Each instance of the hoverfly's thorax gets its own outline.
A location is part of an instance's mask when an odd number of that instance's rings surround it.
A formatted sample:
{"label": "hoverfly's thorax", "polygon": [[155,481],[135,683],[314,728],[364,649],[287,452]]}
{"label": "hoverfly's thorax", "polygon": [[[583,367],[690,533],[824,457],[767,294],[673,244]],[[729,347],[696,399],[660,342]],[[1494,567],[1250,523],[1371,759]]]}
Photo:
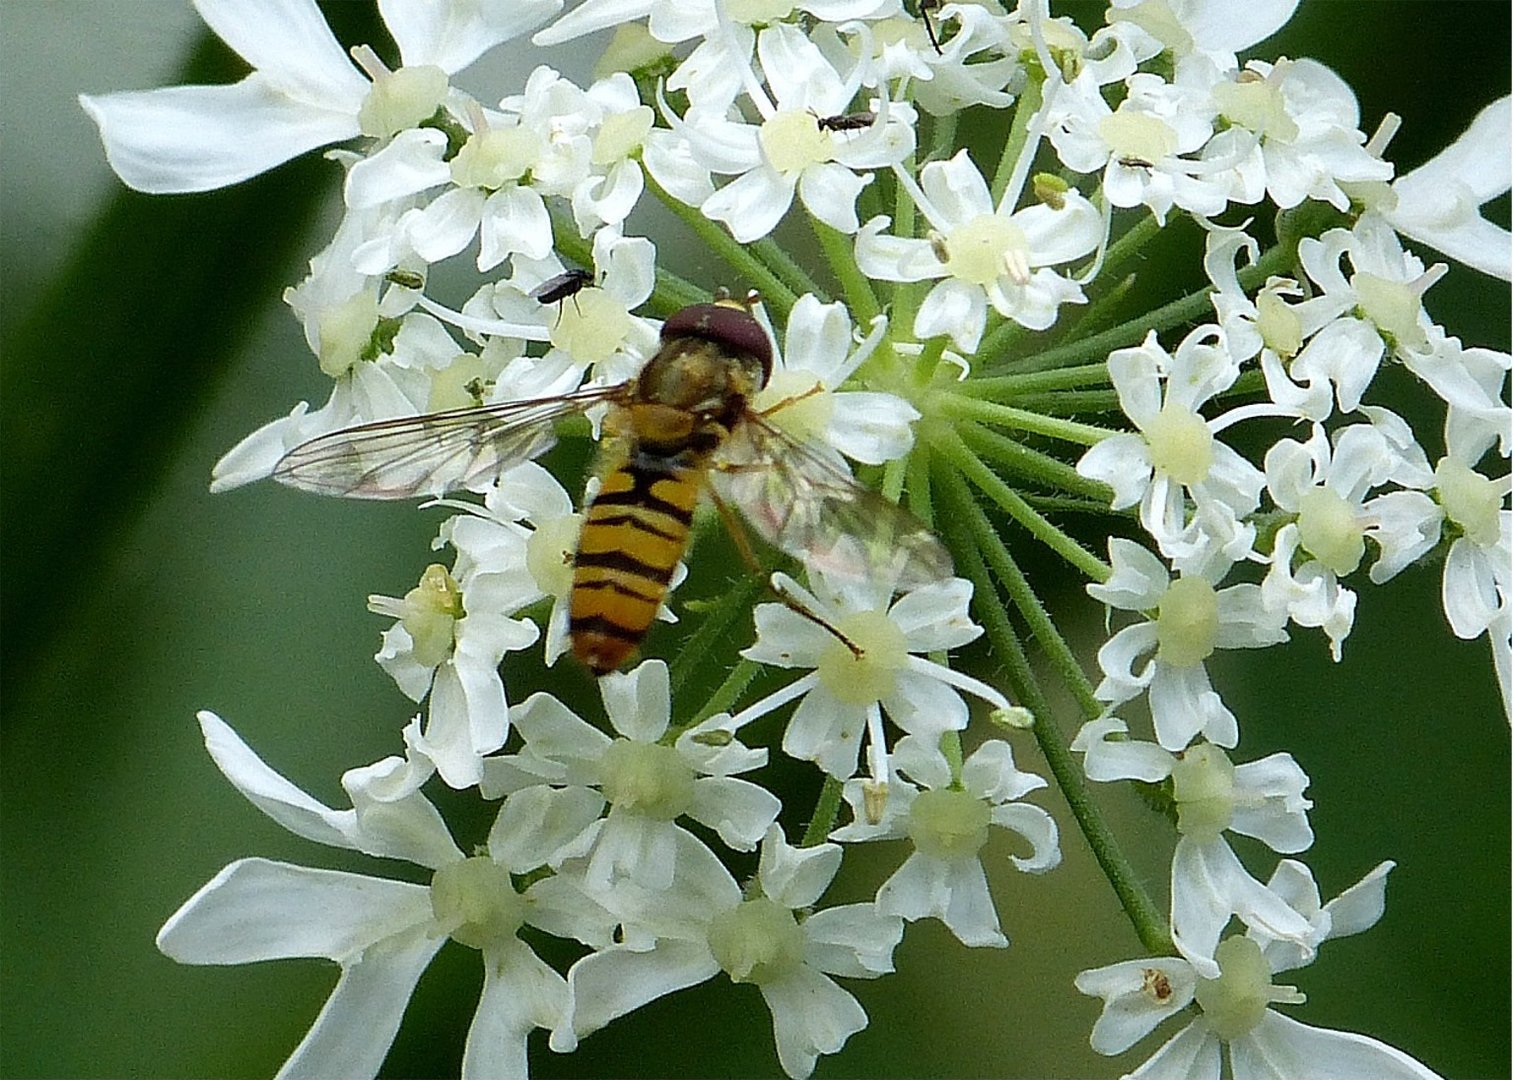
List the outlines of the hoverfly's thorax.
{"label": "hoverfly's thorax", "polygon": [[636,399],[640,402],[664,406],[731,425],[750,397],[760,388],[762,377],[760,362],[750,355],[727,352],[714,342],[691,336],[665,338],[662,346],[648,362],[637,378]]}

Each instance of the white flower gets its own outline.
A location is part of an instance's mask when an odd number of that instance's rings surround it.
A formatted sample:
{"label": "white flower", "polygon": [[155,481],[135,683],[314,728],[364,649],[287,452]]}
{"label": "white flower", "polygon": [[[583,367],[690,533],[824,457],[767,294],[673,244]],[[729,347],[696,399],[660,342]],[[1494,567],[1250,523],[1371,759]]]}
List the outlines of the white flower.
{"label": "white flower", "polygon": [[791,1078],[809,1077],[820,1054],[839,1052],[849,1036],[864,1029],[868,1019],[857,1001],[829,977],[874,978],[893,970],[892,953],[903,934],[902,920],[878,913],[872,904],[853,904],[806,913],[818,901],[841,864],[842,848],[828,843],[805,848],[791,847],[774,824],[764,836],[755,889],[746,894],[710,851],[688,834],[678,836],[680,874],[670,890],[636,893],[631,887],[618,894],[617,911],[631,923],[652,930],[653,940],[604,948],[581,959],[568,972],[570,1008],[550,1039],[553,1049],[570,1052],[584,1035],[665,994],[703,982],[723,970],[733,981],[757,984],[770,1011],[780,1064]]}
{"label": "white flower", "polygon": [[1293,208],[1308,198],[1327,202],[1344,212],[1350,208],[1350,199],[1341,184],[1388,180],[1393,167],[1365,149],[1366,137],[1360,132],[1358,106],[1350,86],[1317,60],[1279,60],[1275,65],[1255,59],[1233,78],[1213,86],[1214,103],[1227,127],[1210,141],[1203,158],[1213,162],[1240,161],[1232,170],[1234,185],[1231,196],[1233,201],[1258,202],[1264,193],[1281,209]]}
{"label": "white flower", "polygon": [[[1144,613],[1148,619],[1122,628],[1099,650],[1098,659],[1104,678],[1096,690],[1098,699],[1117,705],[1147,692],[1157,740],[1167,751],[1182,751],[1197,734],[1220,746],[1234,747],[1238,737],[1235,718],[1211,687],[1203,662],[1218,648],[1261,648],[1287,640],[1284,614],[1271,612],[1264,604],[1259,586],[1244,583],[1217,590],[1218,576],[1195,573],[1172,579],[1157,556],[1133,542],[1116,536],[1108,542],[1113,573],[1105,583],[1087,585],[1088,594],[1113,608]],[[1149,654],[1138,672],[1135,663]]]}
{"label": "white flower", "polygon": [[1102,219],[1092,204],[1075,190],[1065,193],[1060,210],[1039,203],[1016,211],[1006,201],[995,207],[987,184],[965,149],[947,161],[930,162],[922,168],[918,187],[907,173],[896,169],[900,182],[907,185],[935,235],[932,240],[882,235],[890,219],[880,216],[863,225],[855,248],[858,265],[866,275],[879,280],[910,282],[944,278],[928,294],[916,315],[912,331],[919,339],[948,334],[965,353],[975,351],[981,339],[990,303],[999,314],[1030,329],[1045,330],[1055,322],[1060,304],[1085,300],[1075,281],[1050,269],[1092,253],[1103,237]]}
{"label": "white flower", "polygon": [[[882,791],[871,781],[853,777],[843,790],[852,810],[853,822],[830,833],[832,839],[843,842],[909,837],[915,850],[877,892],[878,911],[910,920],[938,917],[966,946],[1007,947],[990,894],[981,856],[991,825],[1010,830],[1031,843],[1030,857],[1010,856],[1019,870],[1038,874],[1055,868],[1061,860],[1056,824],[1044,809],[1017,801],[1047,783],[1042,777],[1016,769],[1008,742],[988,739],[962,763],[957,777],[939,752],[913,736],[903,737],[893,750],[893,765],[921,786],[895,779]],[[885,800],[880,816],[874,808],[878,800]]]}
{"label": "white flower", "polygon": [[[1128,1075],[1144,1078],[1220,1078],[1222,1051],[1228,1047],[1232,1075],[1257,1080],[1295,1080],[1299,1077],[1380,1078],[1384,1080],[1434,1080],[1437,1074],[1399,1050],[1366,1036],[1304,1025],[1272,1010],[1276,1004],[1302,1005],[1305,997],[1293,987],[1272,985],[1272,976],[1304,963],[1294,947],[1253,930],[1244,937],[1231,937],[1219,946],[1219,978],[1201,978],[1185,960],[1169,957],[1127,961],[1080,973],[1074,983],[1081,992],[1103,999],[1104,1007],[1090,1037],[1094,1050],[1107,1056],[1122,1053],[1167,1018],[1196,1003],[1203,1012]],[[1366,930],[1382,916],[1386,874],[1393,864],[1384,862],[1353,887],[1321,908],[1312,877],[1303,865],[1285,859],[1268,886],[1320,926],[1324,937],[1341,937]]]}
{"label": "white flower", "polygon": [[1293,15],[1299,0],[1164,0],[1155,4],[1147,0],[1112,0],[1107,17],[1113,31],[1128,42],[1141,62],[1169,50],[1179,59],[1192,54],[1203,54],[1218,63],[1230,59],[1278,31]]}
{"label": "white flower", "polygon": [[802,698],[787,725],[782,747],[790,756],[815,762],[831,775],[844,779],[853,775],[864,730],[869,736],[870,775],[877,780],[887,779],[887,744],[882,725],[884,711],[901,728],[934,745],[943,732],[965,728],[969,712],[957,689],[965,690],[999,708],[1008,707],[1005,698],[989,686],[917,654],[960,647],[982,634],[967,614],[972,583],[959,578],[914,589],[890,605],[892,584],[876,580],[832,581],[816,571],[813,595],[783,574],[774,575],[774,585],[847,639],[780,604],[759,604],[754,613],[758,640],[741,655],[777,667],[814,669],[738,714],[732,722],[740,726],[797,698]]}
{"label": "white flower", "polygon": [[508,567],[479,566],[459,557],[456,578],[438,563],[427,567],[418,585],[403,597],[369,596],[369,610],[398,620],[383,636],[383,646],[375,658],[410,698],[418,702],[429,695],[427,724],[417,746],[435,763],[443,779],[455,789],[476,785],[482,773],[482,756],[503,747],[509,731],[507,697],[498,669],[505,653],[529,647],[538,637],[537,627],[530,621],[511,617],[517,609]]}
{"label": "white flower", "polygon": [[720,713],[667,742],[671,709],[667,665],[653,659],[626,673],[610,673],[599,679],[606,715],[617,736],[613,738],[580,719],[556,699],[545,693],[535,694],[511,712],[511,722],[526,742],[522,752],[491,759],[483,788],[486,797],[547,783],[557,790],[549,798],[577,800],[593,796],[600,806],[610,804],[607,818],[587,824],[571,853],[587,857],[586,882],[597,893],[607,893],[626,879],[648,889],[665,889],[674,884],[679,838],[688,835],[675,821],[685,815],[712,829],[732,848],[752,851],[782,806],[773,794],[735,775],[766,764],[766,750],[749,750],[733,737],[739,725]]}
{"label": "white flower", "polygon": [[1289,754],[1281,753],[1237,766],[1213,743],[1200,742],[1175,755],[1151,743],[1129,739],[1126,725],[1116,717],[1107,717],[1085,724],[1070,746],[1084,754],[1084,772],[1095,781],[1132,779],[1155,784],[1169,779],[1179,838],[1171,865],[1170,914],[1173,941],[1182,955],[1206,978],[1218,975],[1213,952],[1232,915],[1306,951],[1314,948],[1315,928],[1292,907],[1250,875],[1222,835],[1227,831],[1257,838],[1281,854],[1306,851],[1314,837],[1305,813],[1313,804],[1302,796],[1309,779]]}
{"label": "white flower", "polygon": [[[906,103],[881,102],[874,122],[859,131],[831,130],[822,126],[822,119],[849,112],[862,80],[855,69],[845,80],[797,28],[780,23],[763,30],[757,37],[757,50],[772,100],[751,75],[747,92],[761,119],[755,125],[727,118],[725,103],[692,106],[681,120],[669,115],[674,131],[687,140],[694,159],[708,171],[735,176],[701,203],[703,215],[726,224],[739,242],[748,243],[767,235],[789,209],[796,192],[811,216],[846,234],[857,231],[856,198],[870,178],[858,172],[895,165],[914,151],[913,109]],[[732,61],[745,66],[744,56]]]}
{"label": "white flower", "polygon": [[1161,223],[1174,205],[1203,218],[1217,214],[1227,206],[1230,181],[1211,163],[1188,157],[1202,149],[1212,134],[1216,111],[1206,86],[1184,85],[1185,79],[1170,84],[1153,74],[1136,74],[1127,81],[1127,97],[1114,109],[1105,101],[1093,72],[1088,70],[1056,96],[1048,122],[1048,136],[1066,166],[1082,173],[1102,172],[1102,190],[1111,205],[1121,207],[1148,206]]}
{"label": "white flower", "polygon": [[1323,627],[1330,639],[1333,659],[1340,660],[1342,644],[1352,626],[1357,597],[1338,580],[1356,571],[1366,552],[1366,539],[1381,507],[1378,500],[1366,500],[1368,492],[1388,480],[1395,461],[1385,436],[1374,425],[1358,424],[1337,429],[1332,440],[1318,424],[1306,444],[1284,438],[1267,451],[1265,461],[1268,489],[1278,508],[1295,516],[1276,533],[1269,572],[1262,584],[1263,601],[1275,610],[1285,611],[1297,625]]}
{"label": "white flower", "polygon": [[346,57],[313,0],[196,0],[196,7],[210,28],[255,69],[235,85],[177,87],[80,97],[81,104],[99,126],[109,162],[128,186],[151,193],[204,191],[226,186],[266,171],[306,151],[364,134],[384,139],[429,119],[447,92],[447,79],[494,45],[529,31],[559,10],[562,0],[521,0],[505,5],[452,4],[436,0],[388,0],[380,5],[386,26],[399,47],[404,66],[397,73],[374,69],[372,82]]}
{"label": "white flower", "polygon": [[860,462],[878,464],[904,456],[913,444],[912,424],[920,413],[904,399],[886,392],[841,389],[843,385],[872,354],[886,332],[886,321],[879,316],[866,338],[856,342],[844,303],[822,304],[813,294],[805,294],[791,309],[781,349],[774,351],[772,375],[751,402],[752,409],[800,442],[821,442]]}
{"label": "white flower", "polygon": [[1511,277],[1510,232],[1479,215],[1481,205],[1509,191],[1511,167],[1510,135],[1511,123],[1510,98],[1506,95],[1482,109],[1469,127],[1455,142],[1425,163],[1392,182],[1391,199],[1380,211],[1398,232],[1472,268],[1508,281]]}
{"label": "white flower", "polygon": [[256,806],[295,834],[320,843],[413,862],[433,872],[429,886],[253,858],[234,861],[190,898],[165,924],[156,940],[163,953],[185,964],[236,964],[294,957],[323,957],[338,962],[343,972],[314,1025],[280,1070],[279,1076],[376,1076],[400,1023],[407,1002],[422,972],[449,936],[484,955],[484,984],[463,1054],[462,1075],[474,1079],[527,1076],[526,1043],[531,1029],[557,1025],[567,1005],[566,983],[516,935],[525,924],[592,945],[608,945],[615,920],[563,877],[547,877],[518,892],[510,877],[541,868],[594,808],[579,807],[543,828],[541,816],[524,795],[506,804],[490,834],[487,855],[464,857],[434,807],[417,790],[428,771],[393,757],[342,777],[354,809],[341,811],[325,807],[266,766],[212,713],[198,714],[211,755],[227,778]]}
{"label": "white flower", "polygon": [[1174,354],[1167,354],[1151,331],[1141,346],[1111,352],[1107,364],[1123,410],[1139,431],[1112,435],[1092,447],[1077,464],[1079,474],[1109,484],[1114,493],[1112,508],[1122,509],[1139,503],[1141,523],[1170,558],[1177,546],[1192,539],[1184,536],[1192,523],[1185,501],[1186,493],[1200,509],[1208,503],[1238,520],[1257,508],[1264,476],[1240,455],[1214,436],[1235,418],[1229,413],[1207,421],[1198,410],[1204,403],[1233,384],[1240,370],[1217,326],[1209,325],[1190,331]]}

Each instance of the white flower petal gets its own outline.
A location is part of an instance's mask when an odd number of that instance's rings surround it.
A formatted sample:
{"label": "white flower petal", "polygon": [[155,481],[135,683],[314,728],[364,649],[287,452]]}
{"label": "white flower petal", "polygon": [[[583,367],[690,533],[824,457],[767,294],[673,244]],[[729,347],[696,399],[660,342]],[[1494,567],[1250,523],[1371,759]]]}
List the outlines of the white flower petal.
{"label": "white flower petal", "polygon": [[180,907],[167,921],[157,936],[158,949],[179,963],[228,965],[297,957],[320,957],[345,962],[382,939],[431,922],[432,914],[429,891],[425,886],[254,858],[230,863]]}
{"label": "white flower petal", "polygon": [[816,912],[802,923],[805,939],[805,963],[823,972],[844,977],[871,978],[893,971],[893,951],[902,939],[904,928],[900,919],[880,913],[873,903],[833,906]]}
{"label": "white flower petal", "polygon": [[805,908],[815,904],[833,879],[842,862],[842,849],[836,844],[826,843],[800,848],[787,843],[779,826],[771,824],[764,839],[759,865],[759,877],[764,893],[771,899],[791,909]]}
{"label": "white flower petal", "polygon": [[1022,871],[1030,873],[1043,873],[1055,868],[1061,863],[1057,824],[1049,813],[1040,807],[1024,803],[1013,803],[993,807],[991,819],[995,825],[1014,831],[1032,843],[1032,854],[1028,857],[1011,856],[1011,862]]}
{"label": "white flower petal", "polygon": [[693,800],[687,811],[690,817],[715,830],[725,844],[734,850],[749,851],[754,849],[782,808],[779,798],[758,785],[732,777],[702,777],[695,781]]}
{"label": "white flower petal", "polygon": [[339,1076],[364,1078],[376,1075],[392,1042],[417,980],[446,938],[431,933],[427,926],[381,941],[344,966],[340,979],[309,1032],[277,1074],[278,1080]]}
{"label": "white flower petal", "polygon": [[867,1016],[854,997],[823,974],[806,966],[798,966],[788,977],[762,982],[760,989],[772,1013],[774,1034],[780,1063],[788,1075],[799,1080],[811,1075],[818,1055],[838,1052],[851,1035],[866,1028]]}
{"label": "white flower petal", "polygon": [[503,949],[487,949],[484,954],[484,982],[479,1002],[465,1042],[461,1070],[462,1080],[526,1080],[528,1074],[527,1037],[535,1027],[554,1029],[566,1012],[568,995],[565,979],[535,956],[523,941],[510,941]]}
{"label": "white flower petal", "polygon": [[188,86],[80,97],[80,103],[99,127],[108,162],[125,183],[136,190],[156,194],[206,191],[228,186],[266,171],[306,151],[358,135],[357,114],[335,111],[291,99],[264,74],[256,71],[234,85]]}
{"label": "white flower petal", "polygon": [[648,743],[656,742],[667,729],[670,718],[670,682],[667,664],[660,660],[648,660],[629,672],[612,672],[601,677],[599,683],[607,718],[618,733],[634,741]]}
{"label": "white flower petal", "polygon": [[570,1005],[564,1020],[551,1034],[551,1046],[555,1051],[568,1052],[575,1048],[579,1038],[607,1025],[610,1021],[662,996],[707,980],[721,970],[705,944],[696,942],[661,940],[652,950],[637,952],[618,946],[587,955],[574,964],[568,974]]}
{"label": "white flower petal", "polygon": [[355,116],[371,85],[356,69],[332,33],[322,13],[313,0],[196,0],[195,7],[206,23],[228,46],[292,97],[330,109],[348,112]]}
{"label": "white flower petal", "polygon": [[[1159,957],[1126,961],[1096,969],[1081,971],[1073,982],[1080,992],[1103,999],[1104,1007],[1094,1026],[1090,1041],[1094,1051],[1106,1055],[1123,1053],[1168,1017],[1185,1008],[1193,1000],[1196,978],[1191,965],[1179,958]],[[1156,992],[1158,974],[1165,982],[1165,992]]]}
{"label": "white flower petal", "polygon": [[1399,1050],[1368,1036],[1308,1026],[1269,1009],[1249,1033],[1230,1042],[1231,1063],[1236,1080],[1291,1080],[1302,1075],[1321,1080],[1357,1080],[1366,1076],[1378,1080],[1438,1080],[1439,1074]]}
{"label": "white flower petal", "polygon": [[387,28],[398,46],[404,65],[434,65],[451,74],[461,71],[497,44],[521,36],[545,22],[561,9],[562,0],[509,0],[505,2],[481,2],[459,3],[455,0],[380,0],[380,10]]}

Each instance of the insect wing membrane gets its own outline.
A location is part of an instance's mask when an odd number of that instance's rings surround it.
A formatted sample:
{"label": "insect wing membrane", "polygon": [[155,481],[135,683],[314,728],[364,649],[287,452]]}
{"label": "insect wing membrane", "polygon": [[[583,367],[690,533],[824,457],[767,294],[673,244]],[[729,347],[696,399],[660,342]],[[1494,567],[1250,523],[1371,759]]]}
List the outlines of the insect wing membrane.
{"label": "insect wing membrane", "polygon": [[916,517],[855,481],[839,455],[828,447],[800,443],[750,412],[724,445],[709,477],[718,496],[738,506],[752,528],[770,544],[835,578],[890,580],[898,592],[952,577],[951,556],[927,526]]}
{"label": "insect wing membrane", "polygon": [[287,453],[274,468],[273,477],[290,486],[322,494],[371,499],[399,499],[430,495],[485,483],[514,466],[537,457],[555,443],[554,421],[581,412],[597,403],[616,398],[623,386],[590,388],[555,397],[501,403],[377,422],[339,431],[312,439]]}

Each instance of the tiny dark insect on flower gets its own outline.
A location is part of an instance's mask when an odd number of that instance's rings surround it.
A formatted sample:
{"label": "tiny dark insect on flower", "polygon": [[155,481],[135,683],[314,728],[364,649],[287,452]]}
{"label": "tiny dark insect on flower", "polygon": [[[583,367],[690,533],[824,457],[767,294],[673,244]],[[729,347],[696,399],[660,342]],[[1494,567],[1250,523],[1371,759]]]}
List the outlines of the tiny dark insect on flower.
{"label": "tiny dark insect on flower", "polygon": [[869,112],[858,112],[818,118],[817,124],[820,129],[838,132],[860,130],[871,126],[876,119],[876,114]]}
{"label": "tiny dark insect on flower", "polygon": [[529,296],[543,305],[559,302],[573,296],[594,281],[594,275],[582,268],[571,268],[546,280],[530,291]]}

